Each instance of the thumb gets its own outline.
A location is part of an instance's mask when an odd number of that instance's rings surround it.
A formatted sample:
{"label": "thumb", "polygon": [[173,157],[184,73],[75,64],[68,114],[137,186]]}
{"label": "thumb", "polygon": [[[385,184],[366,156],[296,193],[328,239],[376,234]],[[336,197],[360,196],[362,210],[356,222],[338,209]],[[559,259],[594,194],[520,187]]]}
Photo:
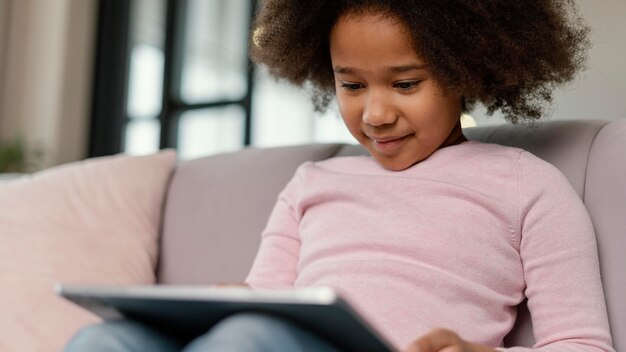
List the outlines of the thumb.
{"label": "thumb", "polygon": [[445,329],[435,329],[411,343],[405,350],[405,352],[437,352],[449,347],[457,346],[458,347],[462,347],[464,342],[456,333]]}

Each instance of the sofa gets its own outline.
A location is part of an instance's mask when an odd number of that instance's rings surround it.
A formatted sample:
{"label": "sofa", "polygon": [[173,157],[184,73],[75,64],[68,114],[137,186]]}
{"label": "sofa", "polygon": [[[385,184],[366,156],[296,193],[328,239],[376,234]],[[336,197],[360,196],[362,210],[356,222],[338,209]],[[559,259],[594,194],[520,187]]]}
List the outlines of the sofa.
{"label": "sofa", "polygon": [[[181,162],[177,166],[170,182],[163,213],[157,276],[158,283],[170,285],[195,285],[242,282],[251,266],[260,241],[260,234],[275,202],[277,195],[291,177],[299,164],[309,160],[315,161],[337,156],[365,154],[365,150],[358,145],[330,144],[313,144],[309,145],[246,150]],[[524,148],[554,165],[563,172],[587,207],[596,230],[603,283],[615,349],[626,352],[626,188],[626,120],[614,121],[551,121],[531,126],[501,125],[466,129],[464,133],[470,139]],[[516,325],[504,342],[509,346],[532,346],[533,339],[530,315],[523,303],[518,309]]]}
{"label": "sofa", "polygon": [[[87,324],[98,321],[97,317],[58,297],[53,290],[55,283],[121,285],[200,285],[241,282],[250,268],[260,242],[260,236],[277,196],[299,165],[305,161],[367,153],[360,146],[340,144],[313,144],[299,146],[253,149],[178,162],[173,150],[145,156],[120,155],[90,159],[53,168],[10,180],[0,180],[0,288],[0,351],[59,351],[76,331]],[[532,127],[504,125],[466,129],[464,133],[471,139],[521,147],[552,163],[563,172],[587,207],[596,230],[602,277],[615,349],[626,352],[626,259],[626,152],[626,120],[612,121],[547,121]],[[504,342],[508,346],[533,346],[533,337],[530,316],[525,304],[520,304],[516,324]]]}

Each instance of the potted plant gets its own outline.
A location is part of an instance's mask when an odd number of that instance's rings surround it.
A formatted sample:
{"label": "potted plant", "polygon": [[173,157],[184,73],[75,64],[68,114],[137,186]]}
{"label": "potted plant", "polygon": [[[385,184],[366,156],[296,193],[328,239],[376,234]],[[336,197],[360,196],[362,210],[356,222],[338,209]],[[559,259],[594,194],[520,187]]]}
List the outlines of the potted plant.
{"label": "potted plant", "polygon": [[19,137],[10,142],[0,142],[0,174],[15,174],[31,172],[35,169],[43,154],[38,150],[30,150],[26,145],[23,139]]}

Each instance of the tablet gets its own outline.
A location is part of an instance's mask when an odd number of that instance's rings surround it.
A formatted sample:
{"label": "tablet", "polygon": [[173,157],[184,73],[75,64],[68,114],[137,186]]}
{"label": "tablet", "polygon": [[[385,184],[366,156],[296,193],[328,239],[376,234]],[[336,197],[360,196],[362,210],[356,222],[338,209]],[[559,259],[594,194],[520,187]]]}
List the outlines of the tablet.
{"label": "tablet", "polygon": [[325,338],[343,351],[396,351],[391,343],[387,341],[337,293],[329,288],[311,288],[286,291],[254,290],[243,288],[216,288],[192,286],[188,287],[159,285],[153,286],[80,286],[59,284],[56,288],[58,294],[63,297],[107,320],[124,317],[147,323],[184,336],[196,336],[208,331],[214,324],[227,316],[241,312],[256,312],[278,316],[291,321]]}

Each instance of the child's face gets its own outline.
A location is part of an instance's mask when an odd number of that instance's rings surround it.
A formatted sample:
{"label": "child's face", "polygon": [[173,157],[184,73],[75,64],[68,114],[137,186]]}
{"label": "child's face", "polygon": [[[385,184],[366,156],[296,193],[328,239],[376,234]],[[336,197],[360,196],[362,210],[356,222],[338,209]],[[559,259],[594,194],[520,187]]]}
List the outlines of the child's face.
{"label": "child's face", "polygon": [[330,35],[330,53],[335,76],[336,91],[339,108],[344,121],[351,133],[372,155],[384,167],[391,170],[402,170],[425,159],[439,148],[464,141],[460,125],[461,107],[461,97],[452,94],[444,95],[442,88],[431,76],[428,68],[413,48],[411,38],[402,25],[387,18],[372,14],[341,16]]}

